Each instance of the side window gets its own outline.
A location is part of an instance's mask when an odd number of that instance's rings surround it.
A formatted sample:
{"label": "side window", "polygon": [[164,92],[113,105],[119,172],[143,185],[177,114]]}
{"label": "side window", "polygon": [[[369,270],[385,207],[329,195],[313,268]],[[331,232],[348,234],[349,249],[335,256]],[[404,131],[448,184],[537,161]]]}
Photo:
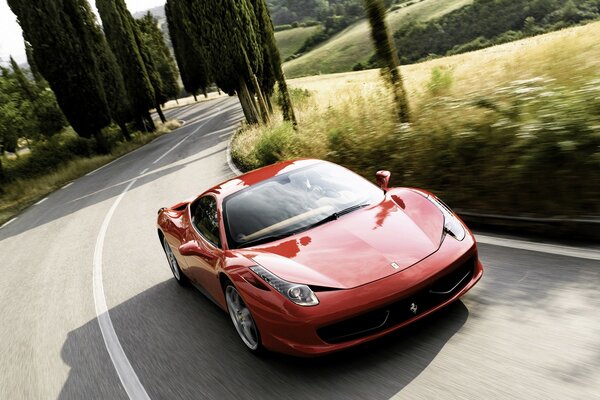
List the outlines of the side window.
{"label": "side window", "polygon": [[198,200],[194,211],[193,222],[200,233],[209,241],[217,247],[221,247],[219,232],[217,209],[216,200],[211,196],[205,196]]}

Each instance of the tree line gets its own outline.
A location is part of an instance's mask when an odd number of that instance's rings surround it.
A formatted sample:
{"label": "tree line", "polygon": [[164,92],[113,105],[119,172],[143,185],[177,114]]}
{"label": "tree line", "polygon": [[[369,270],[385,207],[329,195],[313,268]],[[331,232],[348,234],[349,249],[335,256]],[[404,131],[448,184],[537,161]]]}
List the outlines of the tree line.
{"label": "tree line", "polygon": [[413,63],[435,55],[441,56],[470,51],[551,31],[600,18],[600,0],[475,0],[472,4],[452,12],[440,18],[424,22],[410,23],[394,33],[396,47],[402,50],[399,55],[402,63]]}
{"label": "tree line", "polygon": [[[130,125],[141,131],[151,131],[156,128],[149,111],[154,108],[165,123],[161,104],[178,93],[177,69],[155,19],[149,13],[137,22],[126,7],[124,0],[95,0],[103,27],[98,25],[87,0],[7,0],[21,25],[33,75],[39,87],[55,95],[47,101],[55,100],[54,114],[58,114],[55,130],[64,126],[66,120],[81,138],[94,138],[98,152],[108,153],[111,145],[104,132],[109,125],[118,124],[123,140],[130,140]],[[206,93],[208,85],[214,84],[229,95],[237,95],[248,124],[267,123],[273,116],[272,96],[277,92],[284,119],[296,127],[297,123],[274,35],[274,26],[265,0],[167,0],[165,11],[176,60],[184,87],[190,93]],[[398,101],[400,121],[408,121],[408,107],[389,33],[384,20],[386,6],[383,0],[365,0],[373,28],[373,37]],[[4,73],[18,83],[23,74],[13,65],[13,71]],[[12,139],[20,137],[16,130]],[[40,89],[37,96],[44,92]]]}
{"label": "tree line", "polygon": [[99,152],[110,152],[110,146],[103,129],[114,123],[120,127],[124,140],[131,140],[129,125],[134,124],[136,130],[153,131],[155,126],[149,112],[150,108],[156,108],[164,122],[164,117],[160,111],[160,105],[178,93],[176,66],[165,49],[164,40],[156,34],[157,22],[148,16],[137,22],[131,15],[122,0],[97,0],[96,4],[102,20],[102,27],[99,26],[87,0],[8,0],[9,5],[21,26],[28,54],[28,61],[34,75],[44,80],[55,95],[57,103],[68,122],[81,138],[95,138]]}
{"label": "tree line", "polygon": [[281,101],[284,119],[296,125],[296,121],[283,71],[281,67],[281,59],[274,37],[274,29],[265,0],[233,0],[225,2],[217,0],[167,0],[165,10],[171,39],[185,89],[191,93],[205,92],[208,85],[213,82],[222,90],[230,95],[237,94],[248,124],[268,122],[273,111],[271,100],[277,84]]}

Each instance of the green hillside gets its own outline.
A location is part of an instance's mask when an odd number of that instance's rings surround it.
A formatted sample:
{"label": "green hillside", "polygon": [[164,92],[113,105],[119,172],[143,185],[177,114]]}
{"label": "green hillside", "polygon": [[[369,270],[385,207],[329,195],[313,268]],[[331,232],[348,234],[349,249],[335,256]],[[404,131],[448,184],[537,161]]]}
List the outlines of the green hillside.
{"label": "green hillside", "polygon": [[296,53],[296,51],[302,47],[306,39],[323,28],[319,25],[315,26],[309,27],[300,27],[286,30],[274,33],[281,56],[282,60],[284,60]]}
{"label": "green hillside", "polygon": [[[312,51],[296,59],[283,64],[287,77],[296,77],[327,73],[351,71],[353,66],[359,62],[366,63],[374,52],[372,45],[369,26],[367,20],[362,20],[352,25]],[[396,31],[404,24],[414,21],[425,21],[439,17],[473,2],[470,0],[424,0],[409,6],[388,13],[388,22],[392,32]]]}

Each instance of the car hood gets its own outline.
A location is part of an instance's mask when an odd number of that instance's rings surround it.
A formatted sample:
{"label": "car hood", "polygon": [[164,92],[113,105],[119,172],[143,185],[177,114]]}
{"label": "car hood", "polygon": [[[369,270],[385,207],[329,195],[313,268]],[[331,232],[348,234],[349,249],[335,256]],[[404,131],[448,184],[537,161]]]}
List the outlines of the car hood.
{"label": "car hood", "polygon": [[317,286],[345,289],[357,287],[383,278],[408,268],[437,251],[441,243],[443,228],[443,215],[435,206],[421,195],[411,191],[403,191],[386,197],[381,203],[347,214],[339,219],[290,237],[274,242],[250,248],[237,250],[244,256],[287,281]]}

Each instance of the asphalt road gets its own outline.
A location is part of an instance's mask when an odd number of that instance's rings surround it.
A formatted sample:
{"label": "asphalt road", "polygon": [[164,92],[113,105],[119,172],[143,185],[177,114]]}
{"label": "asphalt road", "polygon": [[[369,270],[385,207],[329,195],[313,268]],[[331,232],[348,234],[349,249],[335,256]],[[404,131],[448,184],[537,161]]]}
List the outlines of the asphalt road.
{"label": "asphalt road", "polygon": [[[580,399],[600,399],[600,261],[592,257],[558,255],[551,245],[538,251],[515,248],[508,243],[480,245],[480,256],[486,268],[484,279],[459,302],[417,324],[377,342],[325,358],[304,360],[276,355],[257,358],[247,352],[232,327],[228,316],[193,289],[181,289],[173,280],[155,233],[156,209],[194,195],[233,175],[226,161],[226,144],[242,115],[235,99],[222,99],[169,111],[166,115],[187,121],[184,127],[59,190],[0,230],[0,399],[128,399],[128,395],[121,381],[138,383],[131,396],[145,395],[153,399]],[[98,315],[104,324],[101,332]]]}

